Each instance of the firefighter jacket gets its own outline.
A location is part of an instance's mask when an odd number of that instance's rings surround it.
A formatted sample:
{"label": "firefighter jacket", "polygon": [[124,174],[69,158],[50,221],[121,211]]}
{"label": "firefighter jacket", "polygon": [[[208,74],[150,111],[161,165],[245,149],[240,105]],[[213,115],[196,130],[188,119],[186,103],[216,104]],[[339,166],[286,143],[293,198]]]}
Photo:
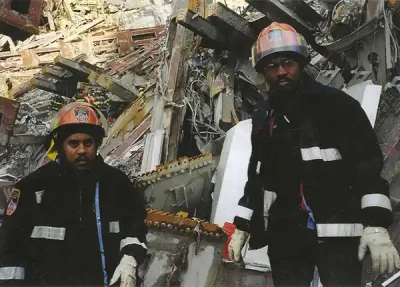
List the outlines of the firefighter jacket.
{"label": "firefighter jacket", "polygon": [[12,193],[0,232],[0,285],[58,285],[103,286],[110,280],[123,255],[132,255],[140,265],[146,256],[146,240],[147,228],[144,221],[146,217],[143,199],[135,189],[127,176],[120,171],[106,164],[98,157],[94,167],[88,174],[79,176],[69,168],[56,162],[51,162],[26,177],[17,183]]}
{"label": "firefighter jacket", "polygon": [[[248,171],[248,177],[243,196],[239,201],[238,212],[234,222],[238,228],[251,233],[250,247],[256,249],[265,246],[272,235],[283,230],[293,233],[301,231],[302,226],[307,226],[308,212],[301,211],[303,197],[312,212],[316,231],[319,237],[353,237],[362,235],[363,226],[379,226],[386,227],[392,223],[391,203],[388,194],[388,184],[380,175],[383,163],[382,154],[372,127],[365,113],[358,102],[345,93],[337,89],[322,85],[304,74],[299,91],[292,97],[296,99],[289,108],[278,109],[279,105],[270,100],[256,110],[252,120],[253,125],[251,134],[252,150]],[[276,199],[270,208],[267,198],[271,198],[270,193],[276,193]],[[266,231],[264,219],[268,219],[268,232]]]}

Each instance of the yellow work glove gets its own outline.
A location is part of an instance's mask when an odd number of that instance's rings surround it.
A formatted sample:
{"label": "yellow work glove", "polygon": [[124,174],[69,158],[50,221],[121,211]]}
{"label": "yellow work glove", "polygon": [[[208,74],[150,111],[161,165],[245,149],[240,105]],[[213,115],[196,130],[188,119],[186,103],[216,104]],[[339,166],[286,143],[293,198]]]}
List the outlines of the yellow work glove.
{"label": "yellow work glove", "polygon": [[249,233],[238,229],[235,229],[235,231],[229,244],[228,247],[229,258],[237,263],[241,261],[241,251],[249,235]]}
{"label": "yellow work glove", "polygon": [[390,239],[387,229],[380,227],[366,227],[361,238],[358,252],[358,256],[360,261],[364,258],[367,248],[369,248],[371,254],[373,271],[376,276],[379,273],[383,275],[387,273],[392,273],[396,269],[400,268],[400,261],[399,254],[395,247]]}
{"label": "yellow work glove", "polygon": [[137,263],[133,256],[124,255],[116,269],[110,282],[110,286],[114,285],[120,278],[120,287],[135,287],[136,285],[136,269]]}

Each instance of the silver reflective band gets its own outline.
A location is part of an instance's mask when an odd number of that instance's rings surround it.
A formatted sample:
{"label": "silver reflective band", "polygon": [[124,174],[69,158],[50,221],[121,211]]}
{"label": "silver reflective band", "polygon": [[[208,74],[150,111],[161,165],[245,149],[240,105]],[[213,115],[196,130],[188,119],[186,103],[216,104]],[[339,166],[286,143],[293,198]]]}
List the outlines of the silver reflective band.
{"label": "silver reflective band", "polygon": [[256,173],[259,174],[260,174],[261,162],[259,161],[257,162]]}
{"label": "silver reflective band", "polygon": [[253,210],[250,209],[239,205],[237,207],[237,216],[243,218],[247,220],[251,220],[252,214],[253,214]]}
{"label": "silver reflective band", "polygon": [[271,206],[275,201],[277,197],[276,193],[272,191],[264,190],[264,216],[267,217],[269,213],[269,210]]}
{"label": "silver reflective band", "polygon": [[119,233],[120,231],[119,221],[113,221],[115,222],[110,222],[109,225],[109,232],[112,233]]}
{"label": "silver reflective band", "polygon": [[139,241],[135,236],[135,238],[129,237],[126,238],[122,240],[121,239],[120,246],[120,250],[121,250],[126,246],[132,244],[136,244],[141,246],[146,249],[147,249],[147,246],[143,243]]}
{"label": "silver reflective band", "polygon": [[25,276],[25,271],[23,267],[3,267],[1,268],[0,269],[0,280],[23,280]]}
{"label": "silver reflective band", "polygon": [[317,228],[318,236],[321,237],[355,237],[362,236],[363,232],[363,225],[358,223],[356,224],[317,224]]}
{"label": "silver reflective band", "polygon": [[39,226],[35,226],[32,232],[31,237],[32,238],[41,238],[55,240],[64,240],[65,236],[65,232],[67,230],[64,228],[59,227]]}
{"label": "silver reflective band", "polygon": [[304,161],[321,160],[326,161],[330,161],[341,160],[342,158],[340,152],[335,148],[320,149],[319,147],[313,147],[309,148],[302,148],[301,150],[302,158]]}
{"label": "silver reflective band", "polygon": [[36,201],[38,204],[41,203],[43,194],[44,192],[44,190],[40,191],[36,191],[35,193],[36,197]]}
{"label": "silver reflective band", "polygon": [[372,206],[385,208],[390,210],[391,212],[392,210],[392,208],[390,200],[386,195],[380,194],[366,194],[368,195],[364,195],[362,198],[361,208],[363,209],[367,207],[372,207]]}

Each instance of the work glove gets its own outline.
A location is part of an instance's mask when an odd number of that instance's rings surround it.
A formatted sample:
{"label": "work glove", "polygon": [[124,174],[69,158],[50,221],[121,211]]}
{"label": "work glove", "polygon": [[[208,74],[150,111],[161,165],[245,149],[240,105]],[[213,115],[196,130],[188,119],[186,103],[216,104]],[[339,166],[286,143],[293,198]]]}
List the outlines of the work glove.
{"label": "work glove", "polygon": [[380,227],[366,227],[361,238],[358,252],[358,256],[360,261],[364,258],[367,248],[368,247],[370,251],[372,260],[372,266],[374,274],[376,275],[379,273],[383,275],[388,272],[388,273],[392,273],[396,267],[396,269],[400,268],[400,261],[399,254],[390,239],[387,229]]}
{"label": "work glove", "polygon": [[250,234],[246,232],[238,229],[235,229],[235,231],[229,244],[228,247],[229,258],[235,262],[237,263],[241,261],[241,251],[249,235]]}
{"label": "work glove", "polygon": [[110,286],[114,285],[120,278],[120,287],[135,287],[136,285],[136,269],[137,263],[134,257],[128,255],[124,255],[116,269],[110,282]]}

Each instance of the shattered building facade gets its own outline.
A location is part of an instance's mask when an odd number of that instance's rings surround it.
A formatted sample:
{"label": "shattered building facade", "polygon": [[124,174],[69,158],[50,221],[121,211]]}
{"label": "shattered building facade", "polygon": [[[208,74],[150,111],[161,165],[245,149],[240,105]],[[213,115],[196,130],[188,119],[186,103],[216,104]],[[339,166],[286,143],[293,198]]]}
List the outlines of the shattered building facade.
{"label": "shattered building facade", "polygon": [[[7,0],[0,4],[0,73],[0,140],[1,180],[0,213],[4,208],[12,186],[19,179],[46,163],[46,137],[51,119],[60,108],[71,101],[87,101],[97,106],[104,114],[109,125],[100,153],[107,163],[118,167],[132,178],[145,196],[148,209],[149,241],[149,258],[139,271],[144,279],[143,286],[272,286],[271,274],[254,271],[269,271],[268,259],[248,250],[245,257],[246,269],[222,262],[228,226],[223,223],[232,221],[235,211],[232,207],[243,192],[250,147],[249,133],[251,116],[258,103],[268,98],[268,89],[263,77],[254,70],[249,59],[251,48],[259,32],[273,21],[287,22],[304,35],[312,50],[312,60],[305,70],[319,82],[344,90],[360,102],[376,131],[385,159],[383,176],[389,181],[396,222],[391,228],[391,236],[399,249],[399,157],[400,124],[399,113],[400,76],[398,63],[399,51],[400,1],[346,0],[262,0],[216,2],[200,0],[152,1],[96,0],[30,1],[30,6],[22,7],[17,0]],[[364,282],[370,282],[369,266],[365,266]],[[232,158],[236,151],[241,151],[241,157]],[[239,163],[244,169],[231,169]],[[235,187],[228,184],[235,177]],[[18,32],[18,39],[14,38],[14,31]]]}

